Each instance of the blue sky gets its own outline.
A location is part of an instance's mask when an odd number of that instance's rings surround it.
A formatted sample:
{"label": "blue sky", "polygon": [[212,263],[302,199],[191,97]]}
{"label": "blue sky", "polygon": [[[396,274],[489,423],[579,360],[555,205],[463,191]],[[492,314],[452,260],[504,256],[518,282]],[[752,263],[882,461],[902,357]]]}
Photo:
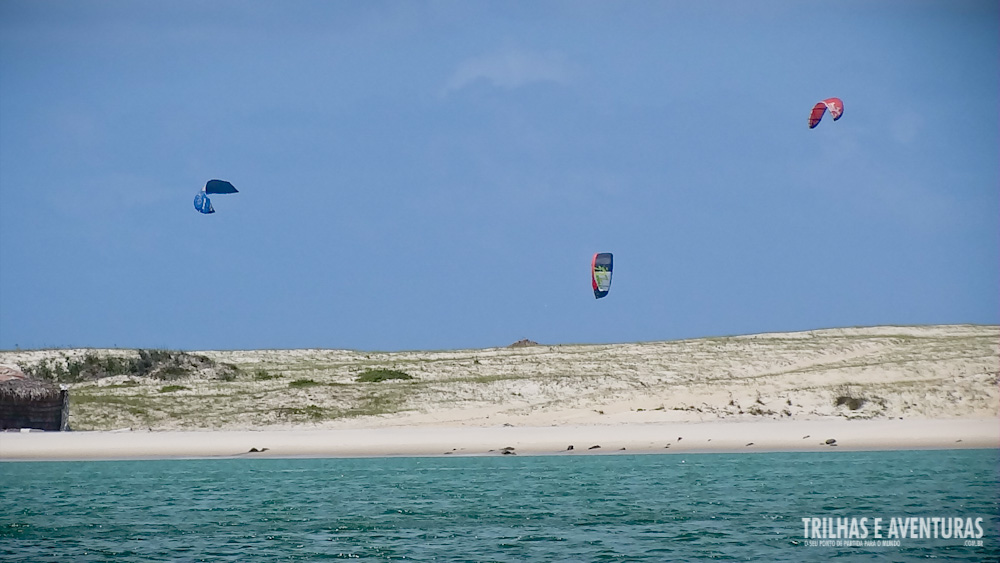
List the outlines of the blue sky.
{"label": "blue sky", "polygon": [[[342,348],[371,350],[501,347],[524,337],[549,344],[645,341],[860,325],[1000,322],[1000,113],[998,107],[1000,12],[996,1],[664,2],[113,2],[6,0],[0,4],[0,347],[153,347],[179,349]],[[614,252],[615,272],[610,296],[595,301],[590,285],[589,260],[594,252]],[[215,215],[197,214],[192,197],[212,177],[231,181],[241,193],[214,197]],[[833,95],[845,101],[844,117],[807,129],[811,105]]]}

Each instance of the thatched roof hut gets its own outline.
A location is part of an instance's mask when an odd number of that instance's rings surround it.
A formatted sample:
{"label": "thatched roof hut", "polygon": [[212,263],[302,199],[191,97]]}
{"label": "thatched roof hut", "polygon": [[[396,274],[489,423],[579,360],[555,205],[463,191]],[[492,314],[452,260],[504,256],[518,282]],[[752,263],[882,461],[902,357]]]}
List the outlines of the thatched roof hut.
{"label": "thatched roof hut", "polygon": [[22,377],[12,377],[6,380],[0,381],[0,430],[15,429],[68,430],[68,392],[52,383]]}
{"label": "thatched roof hut", "polygon": [[0,401],[9,401],[24,402],[49,400],[56,398],[60,395],[60,387],[48,382],[24,378],[26,379],[13,379],[0,382]]}

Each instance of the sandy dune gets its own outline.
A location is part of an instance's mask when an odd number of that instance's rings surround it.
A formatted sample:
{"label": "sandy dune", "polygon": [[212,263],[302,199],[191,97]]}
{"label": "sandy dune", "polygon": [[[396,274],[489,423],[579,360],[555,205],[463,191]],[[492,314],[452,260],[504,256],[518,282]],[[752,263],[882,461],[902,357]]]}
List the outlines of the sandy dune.
{"label": "sandy dune", "polygon": [[[238,450],[255,446],[240,436],[261,437],[260,431],[284,430],[289,444],[312,431],[337,431],[337,439],[353,445],[357,435],[374,444],[382,440],[364,432],[396,429],[384,435],[396,448],[375,447],[381,453],[407,453],[405,443],[422,443],[419,436],[479,428],[475,438],[434,439],[418,449],[425,454],[474,449],[479,453],[509,445],[516,435],[545,434],[546,439],[521,440],[522,447],[538,452],[594,445],[606,427],[619,448],[661,450],[678,428],[707,429],[704,439],[726,449],[761,448],[800,449],[809,424],[851,423],[842,429],[868,428],[869,438],[860,435],[845,447],[907,446],[940,447],[948,443],[996,447],[1000,418],[1000,326],[951,326],[850,328],[661,342],[379,353],[339,350],[198,351],[218,362],[237,365],[244,375],[224,381],[209,374],[169,382],[124,376],[71,384],[71,426],[76,430],[131,430],[132,436],[147,436],[149,444],[171,442],[160,431],[227,430]],[[46,358],[58,360],[90,354],[122,356],[137,353],[129,350],[0,351],[0,363],[25,367]],[[414,379],[359,384],[357,375],[369,368],[398,369]],[[8,450],[18,440],[37,439],[35,434],[0,436],[0,458],[9,458]],[[368,451],[359,445],[340,450],[315,445],[326,454],[361,455]],[[289,446],[287,456],[308,453],[311,447]],[[848,430],[815,432],[841,440]],[[911,443],[914,431],[935,438]],[[88,434],[74,433],[74,443],[84,444]],[[45,436],[50,443],[72,438]],[[779,435],[762,429],[786,427]],[[948,430],[936,436],[932,428]],[[569,430],[588,429],[589,434]]]}

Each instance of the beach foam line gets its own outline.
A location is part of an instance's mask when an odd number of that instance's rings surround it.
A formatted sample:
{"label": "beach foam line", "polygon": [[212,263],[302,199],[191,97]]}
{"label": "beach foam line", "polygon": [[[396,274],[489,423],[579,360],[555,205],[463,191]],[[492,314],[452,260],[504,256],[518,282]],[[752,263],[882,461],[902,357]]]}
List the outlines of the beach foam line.
{"label": "beach foam line", "polygon": [[215,431],[41,432],[0,432],[0,461],[197,458],[434,456],[441,455],[588,455],[616,453],[677,453],[888,450],[925,449],[1000,448],[1000,419],[828,420],[813,420],[660,423],[652,424],[577,425],[538,427],[499,426],[495,427],[393,427],[371,428]]}

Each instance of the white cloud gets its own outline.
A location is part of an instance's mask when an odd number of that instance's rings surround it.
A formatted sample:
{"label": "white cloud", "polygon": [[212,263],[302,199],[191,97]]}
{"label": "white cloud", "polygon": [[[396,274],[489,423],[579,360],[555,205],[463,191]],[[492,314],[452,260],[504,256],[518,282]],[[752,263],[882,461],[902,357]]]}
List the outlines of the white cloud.
{"label": "white cloud", "polygon": [[515,49],[464,60],[452,75],[445,88],[445,94],[459,90],[480,80],[484,80],[499,88],[514,89],[528,84],[540,82],[551,82],[562,84],[569,82],[574,74],[573,67],[558,53],[536,53]]}

